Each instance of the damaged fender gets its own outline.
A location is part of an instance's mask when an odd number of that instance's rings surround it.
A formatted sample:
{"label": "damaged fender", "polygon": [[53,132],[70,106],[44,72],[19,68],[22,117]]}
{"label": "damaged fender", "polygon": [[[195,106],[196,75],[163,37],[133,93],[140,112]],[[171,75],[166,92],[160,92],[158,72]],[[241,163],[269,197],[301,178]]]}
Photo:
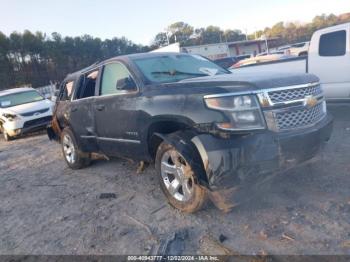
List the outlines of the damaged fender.
{"label": "damaged fender", "polygon": [[197,177],[199,184],[207,188],[208,186],[208,181],[203,167],[202,160],[195,146],[190,140],[197,134],[195,132],[188,130],[184,131],[179,131],[174,133],[168,134],[154,133],[154,135],[158,137],[162,140],[176,148],[180,154],[184,156],[194,170],[198,177]]}

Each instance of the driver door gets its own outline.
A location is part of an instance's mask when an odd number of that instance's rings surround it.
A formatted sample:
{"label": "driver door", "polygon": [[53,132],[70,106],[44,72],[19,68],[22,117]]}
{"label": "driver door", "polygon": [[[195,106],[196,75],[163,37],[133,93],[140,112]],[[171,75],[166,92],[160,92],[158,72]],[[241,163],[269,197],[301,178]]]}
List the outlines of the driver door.
{"label": "driver door", "polygon": [[[97,140],[100,149],[108,155],[123,156],[132,156],[139,153],[141,147],[140,142],[138,126],[138,122],[139,114],[136,108],[136,104],[139,94],[138,89],[131,74],[125,65],[120,62],[115,62],[104,65],[100,85],[99,95],[94,102],[94,109]],[[126,83],[129,83],[127,87],[119,85]],[[133,87],[130,83],[133,83]]]}

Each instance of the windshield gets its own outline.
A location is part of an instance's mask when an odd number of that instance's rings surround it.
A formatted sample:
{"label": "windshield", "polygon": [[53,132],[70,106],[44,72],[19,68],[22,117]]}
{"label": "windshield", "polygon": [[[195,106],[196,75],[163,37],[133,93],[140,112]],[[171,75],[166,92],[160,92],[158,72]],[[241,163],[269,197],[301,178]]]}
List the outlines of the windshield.
{"label": "windshield", "polygon": [[200,56],[196,55],[187,55],[180,54],[176,55],[168,55],[146,58],[137,59],[133,59],[134,62],[144,75],[148,81],[156,83],[162,83],[175,82],[189,78],[199,77],[212,75],[223,74],[228,74],[228,71],[220,67],[214,63]]}
{"label": "windshield", "polygon": [[15,106],[19,105],[33,102],[40,101],[44,99],[38,92],[33,90],[34,91],[28,91],[1,96],[0,97],[0,107],[2,108],[6,108]]}

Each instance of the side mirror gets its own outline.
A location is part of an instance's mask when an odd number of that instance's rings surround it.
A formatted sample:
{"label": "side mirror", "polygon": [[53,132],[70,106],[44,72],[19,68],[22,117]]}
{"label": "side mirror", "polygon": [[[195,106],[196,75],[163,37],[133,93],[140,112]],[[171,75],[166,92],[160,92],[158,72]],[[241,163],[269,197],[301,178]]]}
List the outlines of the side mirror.
{"label": "side mirror", "polygon": [[125,78],[119,79],[116,84],[116,89],[119,90],[124,90],[128,91],[130,90],[134,90],[136,89],[136,85],[132,78],[131,77],[127,77]]}

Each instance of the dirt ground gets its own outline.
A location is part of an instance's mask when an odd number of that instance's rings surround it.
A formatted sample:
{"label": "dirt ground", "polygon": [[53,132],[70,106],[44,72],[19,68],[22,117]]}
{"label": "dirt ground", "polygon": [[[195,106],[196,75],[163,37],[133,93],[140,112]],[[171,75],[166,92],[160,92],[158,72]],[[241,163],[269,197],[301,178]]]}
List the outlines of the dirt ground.
{"label": "dirt ground", "polygon": [[[0,254],[156,254],[167,249],[167,253],[186,254],[314,254],[350,254],[350,107],[339,105],[328,107],[335,117],[334,130],[331,140],[317,157],[307,164],[277,176],[255,192],[252,200],[237,207],[226,215],[211,205],[204,210],[192,215],[182,214],[168,205],[158,185],[157,178],[153,167],[149,167],[141,174],[136,174],[137,164],[119,159],[97,160],[88,168],[77,171],[70,170],[63,160],[59,144],[49,141],[44,134],[30,136],[10,142],[0,141]],[[101,193],[115,193],[110,198],[100,199]]]}

